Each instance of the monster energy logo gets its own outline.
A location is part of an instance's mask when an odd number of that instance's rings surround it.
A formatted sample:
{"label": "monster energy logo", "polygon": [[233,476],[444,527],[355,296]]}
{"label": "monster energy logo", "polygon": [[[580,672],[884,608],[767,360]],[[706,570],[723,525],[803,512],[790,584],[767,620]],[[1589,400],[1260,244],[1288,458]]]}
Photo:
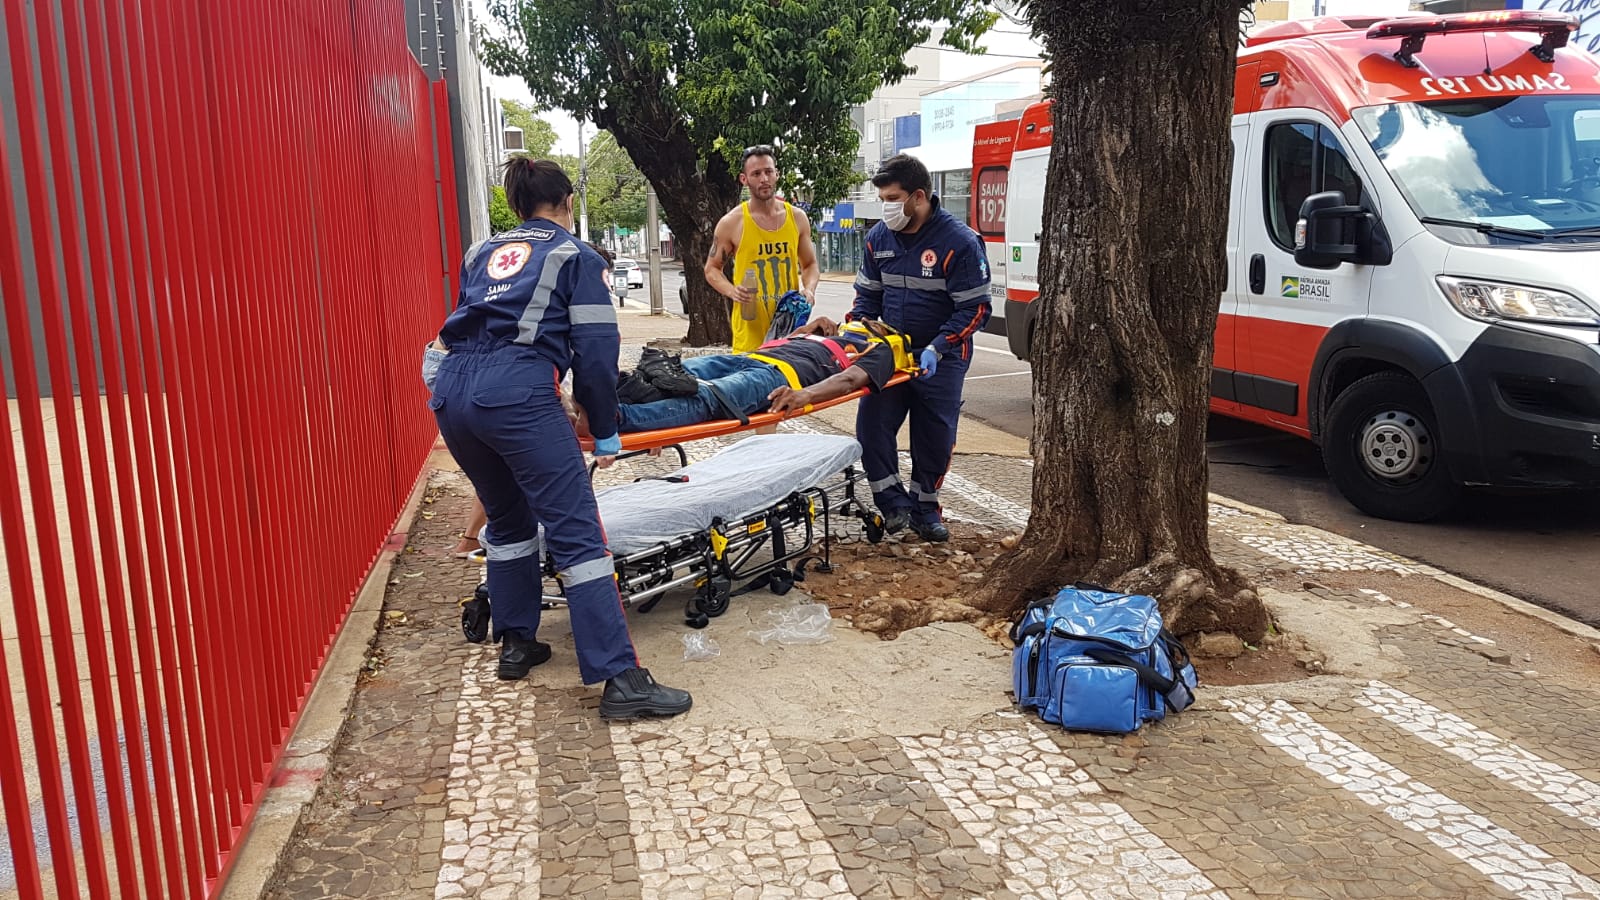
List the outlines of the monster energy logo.
{"label": "monster energy logo", "polygon": [[770,299],[778,297],[795,287],[794,259],[789,256],[772,256],[765,258],[757,258],[752,261],[757,275],[760,296]]}

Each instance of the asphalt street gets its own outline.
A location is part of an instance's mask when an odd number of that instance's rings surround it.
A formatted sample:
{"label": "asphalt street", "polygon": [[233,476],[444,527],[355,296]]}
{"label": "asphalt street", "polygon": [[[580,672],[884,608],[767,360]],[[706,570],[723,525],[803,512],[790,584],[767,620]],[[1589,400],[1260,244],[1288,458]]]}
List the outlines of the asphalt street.
{"label": "asphalt street", "polygon": [[[1306,441],[1245,423],[1213,416],[1208,437],[1212,491],[1281,514],[1292,522],[1313,525],[1419,561],[1600,626],[1600,517],[1600,495],[1589,493],[1523,495],[1476,492],[1449,518],[1422,525],[1373,519],[1352,507],[1327,480],[1317,448]],[[1009,433],[1025,437],[1031,432],[1031,370],[1012,356],[1002,336],[980,335],[965,394],[965,413]],[[854,296],[849,284],[824,281],[819,290],[817,314],[840,320]],[[683,276],[675,267],[662,271],[666,309],[681,314],[677,292]],[[648,305],[648,290],[633,289],[629,301]]]}

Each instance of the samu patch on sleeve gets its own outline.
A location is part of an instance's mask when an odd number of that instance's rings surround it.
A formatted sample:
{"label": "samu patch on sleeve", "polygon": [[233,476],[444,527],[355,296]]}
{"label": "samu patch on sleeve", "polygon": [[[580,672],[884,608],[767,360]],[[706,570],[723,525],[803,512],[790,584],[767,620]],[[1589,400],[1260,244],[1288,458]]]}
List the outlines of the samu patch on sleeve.
{"label": "samu patch on sleeve", "polygon": [[503,280],[513,277],[522,271],[532,254],[532,246],[524,241],[501,245],[491,254],[486,267],[487,274],[494,280]]}

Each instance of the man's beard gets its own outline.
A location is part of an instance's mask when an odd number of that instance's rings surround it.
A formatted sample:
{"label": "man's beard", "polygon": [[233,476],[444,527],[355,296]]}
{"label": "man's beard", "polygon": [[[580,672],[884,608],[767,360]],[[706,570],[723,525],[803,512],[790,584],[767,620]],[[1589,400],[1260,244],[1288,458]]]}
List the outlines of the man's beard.
{"label": "man's beard", "polygon": [[752,196],[756,199],[765,201],[773,198],[776,193],[776,187],[761,188],[760,187],[752,189]]}

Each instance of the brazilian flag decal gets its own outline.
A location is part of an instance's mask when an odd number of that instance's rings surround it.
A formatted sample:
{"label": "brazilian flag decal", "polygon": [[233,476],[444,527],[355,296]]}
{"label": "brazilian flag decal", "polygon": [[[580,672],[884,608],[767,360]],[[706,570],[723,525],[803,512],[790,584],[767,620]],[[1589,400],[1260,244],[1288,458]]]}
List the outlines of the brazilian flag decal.
{"label": "brazilian flag decal", "polygon": [[1299,277],[1282,277],[1281,288],[1281,296],[1287,298],[1297,298],[1300,296],[1299,283]]}

